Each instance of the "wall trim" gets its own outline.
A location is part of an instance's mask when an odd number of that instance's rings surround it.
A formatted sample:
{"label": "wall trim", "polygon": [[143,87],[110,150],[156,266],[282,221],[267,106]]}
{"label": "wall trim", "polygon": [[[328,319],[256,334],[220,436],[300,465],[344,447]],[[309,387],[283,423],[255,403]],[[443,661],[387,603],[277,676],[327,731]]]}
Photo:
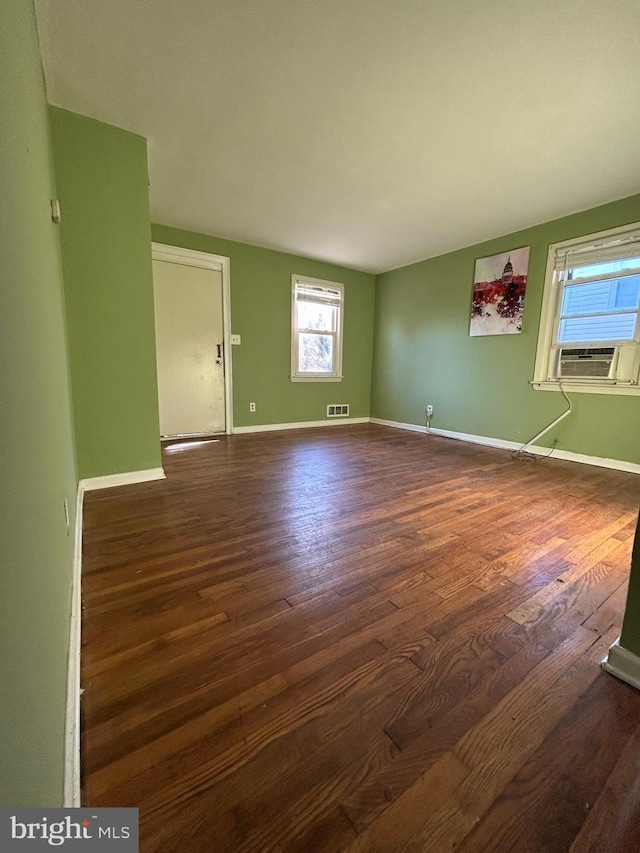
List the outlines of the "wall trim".
{"label": "wall trim", "polygon": [[[394,428],[404,429],[405,430],[423,433],[427,433],[427,429],[426,426],[410,424],[402,422],[398,422],[386,419],[371,417],[369,422]],[[432,428],[431,433],[435,432]]]}
{"label": "wall trim", "polygon": [[[524,443],[435,428],[427,430],[426,426],[410,424],[372,417],[371,422],[396,428],[435,435],[506,450],[519,450]],[[552,458],[575,462],[632,473],[640,474],[640,464],[614,459],[586,455],[563,450],[555,449],[552,454]],[[541,446],[527,446],[527,452],[538,455],[545,456],[549,454],[550,448]]]}
{"label": "wall trim", "polygon": [[324,427],[333,427],[348,424],[358,424],[367,423],[371,420],[366,416],[365,418],[333,418],[324,420],[274,424],[261,424],[253,426],[245,426],[235,427],[234,434],[240,434],[309,428]]}
{"label": "wall trim", "polygon": [[83,510],[85,491],[164,479],[165,475],[163,468],[155,468],[79,480],[76,493],[75,524],[71,586],[71,599],[67,669],[64,746],[63,787],[63,799],[62,806],[66,808],[76,808],[81,806],[80,724],[81,680],[81,625],[82,603],[81,594],[82,572]]}
{"label": "wall trim", "polygon": [[63,784],[63,807],[74,808],[81,806],[80,781],[80,699],[81,695],[80,676],[81,632],[81,595],[83,508],[84,489],[80,481],[77,487],[75,517],[75,531],[72,568],[71,599],[66,697]]}
{"label": "wall trim", "polygon": [[636,688],[640,690],[640,658],[629,650],[619,645],[619,639],[617,639],[610,648],[607,657],[603,660],[601,665],[603,669],[618,678]]}
{"label": "wall trim", "polygon": [[84,492],[100,489],[164,479],[165,475],[163,467],[134,471],[89,478],[84,478],[78,481]]}

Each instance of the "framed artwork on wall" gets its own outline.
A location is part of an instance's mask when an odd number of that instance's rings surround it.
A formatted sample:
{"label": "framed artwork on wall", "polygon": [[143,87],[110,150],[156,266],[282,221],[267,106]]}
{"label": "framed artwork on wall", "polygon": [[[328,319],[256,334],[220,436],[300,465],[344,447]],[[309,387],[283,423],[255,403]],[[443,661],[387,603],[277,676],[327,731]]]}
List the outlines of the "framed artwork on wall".
{"label": "framed artwork on wall", "polygon": [[523,247],[504,253],[476,259],[469,336],[516,334],[522,332],[522,319],[527,279],[530,247]]}

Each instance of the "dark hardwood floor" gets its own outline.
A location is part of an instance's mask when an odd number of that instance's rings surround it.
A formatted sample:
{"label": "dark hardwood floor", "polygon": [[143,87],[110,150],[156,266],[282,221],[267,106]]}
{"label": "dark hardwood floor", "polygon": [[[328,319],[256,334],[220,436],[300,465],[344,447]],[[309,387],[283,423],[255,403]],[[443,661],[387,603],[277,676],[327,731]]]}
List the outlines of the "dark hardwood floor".
{"label": "dark hardwood floor", "polygon": [[88,493],[84,500],[82,734],[83,802],[95,806],[139,806],[142,851],[447,851],[560,851],[618,853],[640,849],[640,693],[600,670],[599,663],[619,633],[640,494],[640,476],[555,460],[520,461],[506,452],[369,424],[229,437],[185,449],[164,448],[165,481]]}

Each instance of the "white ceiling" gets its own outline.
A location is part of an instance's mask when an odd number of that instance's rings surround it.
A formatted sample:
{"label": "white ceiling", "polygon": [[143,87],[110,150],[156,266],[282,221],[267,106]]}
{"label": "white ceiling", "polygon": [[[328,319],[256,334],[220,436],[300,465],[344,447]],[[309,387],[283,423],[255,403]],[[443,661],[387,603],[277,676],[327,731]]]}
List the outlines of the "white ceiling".
{"label": "white ceiling", "polygon": [[400,266],[640,191],[640,2],[634,0],[359,0],[37,0],[37,12],[50,103],[141,133],[149,140],[151,210],[154,221],[376,272]]}

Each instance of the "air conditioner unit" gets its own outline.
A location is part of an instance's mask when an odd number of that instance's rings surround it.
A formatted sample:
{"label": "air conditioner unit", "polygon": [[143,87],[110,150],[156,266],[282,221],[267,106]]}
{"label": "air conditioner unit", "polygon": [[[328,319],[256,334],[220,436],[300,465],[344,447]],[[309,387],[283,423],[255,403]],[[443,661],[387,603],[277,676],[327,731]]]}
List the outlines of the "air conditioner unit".
{"label": "air conditioner unit", "polygon": [[558,351],[557,377],[561,379],[617,379],[616,365],[617,359],[616,347],[584,347],[582,348],[563,348]]}

